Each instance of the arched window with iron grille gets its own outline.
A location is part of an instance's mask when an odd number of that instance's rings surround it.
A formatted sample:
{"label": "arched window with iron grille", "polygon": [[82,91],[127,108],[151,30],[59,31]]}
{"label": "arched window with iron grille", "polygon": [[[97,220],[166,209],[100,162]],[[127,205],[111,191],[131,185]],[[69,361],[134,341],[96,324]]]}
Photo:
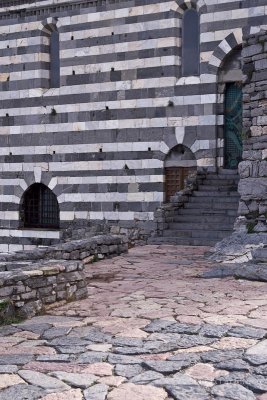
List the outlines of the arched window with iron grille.
{"label": "arched window with iron grille", "polygon": [[29,228],[56,229],[59,229],[59,225],[60,221],[59,216],[59,207],[56,195],[46,186],[40,183],[35,183],[28,188],[24,194],[22,199],[20,211],[20,218],[23,228]]}
{"label": "arched window with iron grille", "polygon": [[200,22],[199,13],[194,9],[187,9],[183,15],[182,28],[182,72],[183,76],[190,76],[199,75],[200,53]]}

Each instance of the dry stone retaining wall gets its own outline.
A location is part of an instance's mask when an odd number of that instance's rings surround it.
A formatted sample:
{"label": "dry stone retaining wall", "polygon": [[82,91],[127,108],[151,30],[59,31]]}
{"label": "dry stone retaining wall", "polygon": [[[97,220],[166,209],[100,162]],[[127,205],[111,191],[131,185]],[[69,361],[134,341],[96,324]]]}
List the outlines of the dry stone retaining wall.
{"label": "dry stone retaining wall", "polygon": [[79,240],[62,244],[48,248],[39,248],[32,251],[10,254],[2,254],[0,257],[0,325],[7,319],[12,318],[17,315],[23,317],[31,317],[38,313],[42,312],[56,303],[81,299],[87,297],[87,286],[83,272],[84,265],[103,258],[118,255],[128,250],[127,239],[117,236],[107,235],[103,235],[84,240]]}
{"label": "dry stone retaining wall", "polygon": [[241,198],[239,209],[239,214],[246,218],[247,231],[266,232],[267,228],[266,220],[267,216],[267,95],[267,32],[262,32],[246,37],[242,54],[244,63],[243,70],[247,78],[243,90],[243,99],[244,103],[243,112],[243,126],[244,130],[243,135],[247,137],[244,141],[243,161],[239,165],[240,180],[239,187],[239,191]]}

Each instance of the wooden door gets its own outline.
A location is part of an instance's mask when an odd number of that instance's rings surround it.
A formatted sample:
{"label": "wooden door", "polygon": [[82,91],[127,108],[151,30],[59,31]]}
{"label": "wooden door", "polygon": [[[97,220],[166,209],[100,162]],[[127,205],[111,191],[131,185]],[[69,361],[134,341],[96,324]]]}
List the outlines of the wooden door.
{"label": "wooden door", "polygon": [[170,202],[170,198],[175,195],[175,193],[185,188],[185,180],[188,176],[189,174],[195,170],[195,168],[181,167],[166,167],[165,170],[165,200],[166,202]]}

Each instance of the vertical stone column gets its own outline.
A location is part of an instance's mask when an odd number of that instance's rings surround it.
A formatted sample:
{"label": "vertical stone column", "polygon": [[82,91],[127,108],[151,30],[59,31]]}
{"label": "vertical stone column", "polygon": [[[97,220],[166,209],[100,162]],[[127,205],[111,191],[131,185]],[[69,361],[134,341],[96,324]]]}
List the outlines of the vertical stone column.
{"label": "vertical stone column", "polygon": [[266,222],[267,216],[267,32],[262,32],[245,37],[243,49],[242,53],[243,57],[243,71],[246,78],[243,89],[243,131],[244,143],[243,160],[239,165],[240,180],[239,187],[239,192],[241,196],[239,207],[239,215],[245,217],[246,228],[249,233],[256,232],[263,232],[267,231],[267,226]]}

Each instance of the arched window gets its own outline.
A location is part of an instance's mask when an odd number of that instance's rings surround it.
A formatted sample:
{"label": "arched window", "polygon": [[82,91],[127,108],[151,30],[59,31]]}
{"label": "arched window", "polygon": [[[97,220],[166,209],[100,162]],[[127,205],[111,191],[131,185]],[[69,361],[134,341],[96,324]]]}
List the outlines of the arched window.
{"label": "arched window", "polygon": [[22,200],[20,214],[20,218],[24,228],[46,228],[59,229],[59,207],[57,199],[55,194],[46,186],[42,184],[36,183],[31,185],[24,194]]}
{"label": "arched window", "polygon": [[50,39],[50,86],[51,88],[55,88],[60,86],[60,63],[59,42],[59,35],[58,31],[55,30],[51,32]]}
{"label": "arched window", "polygon": [[242,135],[242,84],[236,83],[231,82],[226,84],[225,97],[225,111],[224,115],[225,119],[224,124],[224,141],[225,139],[224,154],[225,168],[232,169],[236,169],[239,163],[242,159],[242,152],[243,146],[241,133]]}
{"label": "arched window", "polygon": [[199,75],[199,71],[200,53],[199,54],[200,30],[199,15],[197,11],[193,9],[189,9],[185,11],[183,16],[182,31],[182,70],[183,76]]}

